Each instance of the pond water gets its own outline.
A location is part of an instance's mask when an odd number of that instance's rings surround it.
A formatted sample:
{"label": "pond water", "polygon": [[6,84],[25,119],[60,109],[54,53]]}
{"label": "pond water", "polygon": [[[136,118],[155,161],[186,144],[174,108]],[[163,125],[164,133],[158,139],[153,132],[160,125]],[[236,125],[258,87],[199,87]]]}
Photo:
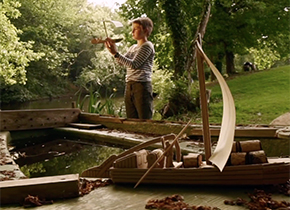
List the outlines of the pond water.
{"label": "pond water", "polygon": [[[30,145],[20,148],[16,148],[10,152],[11,154],[15,154],[19,157],[16,161],[21,168],[22,172],[24,172],[27,177],[39,177],[57,175],[77,173],[80,174],[89,167],[99,165],[111,155],[121,153],[125,149],[110,145],[98,144],[83,140],[69,140],[64,137],[64,138],[51,141],[42,139],[44,143],[38,144],[29,138]],[[263,149],[268,157],[289,156],[290,154],[290,149],[289,140],[285,139],[261,139]],[[25,143],[25,140],[21,141]]]}
{"label": "pond water", "polygon": [[[15,149],[11,151],[11,154],[19,154],[20,158],[15,160],[17,164],[21,167],[21,171],[27,176],[31,178],[36,177],[40,177],[57,175],[70,174],[81,174],[85,170],[90,167],[95,166],[100,164],[113,154],[119,154],[124,150],[113,146],[109,146],[92,143],[81,141],[76,141],[60,139],[56,140],[47,142],[46,143],[38,144],[15,150]],[[24,154],[24,157],[21,157],[21,154]]]}
{"label": "pond water", "polygon": [[73,101],[77,101],[77,97],[75,96],[67,96],[65,97],[49,99],[38,100],[26,102],[18,103],[5,104],[1,104],[1,109],[4,110],[8,110],[35,109],[40,109],[59,108],[72,108],[72,103]]}

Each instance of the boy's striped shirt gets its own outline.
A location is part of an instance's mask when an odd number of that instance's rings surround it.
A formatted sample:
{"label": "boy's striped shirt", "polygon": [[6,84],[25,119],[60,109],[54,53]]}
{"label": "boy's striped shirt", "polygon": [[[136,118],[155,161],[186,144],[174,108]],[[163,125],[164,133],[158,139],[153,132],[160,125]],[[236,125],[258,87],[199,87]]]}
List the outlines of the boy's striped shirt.
{"label": "boy's striped shirt", "polygon": [[130,47],[128,51],[125,55],[120,55],[117,59],[118,62],[123,65],[127,67],[126,82],[132,81],[143,82],[147,82],[151,81],[151,78],[153,63],[155,52],[153,44],[149,41],[148,41],[139,46],[136,44]]}

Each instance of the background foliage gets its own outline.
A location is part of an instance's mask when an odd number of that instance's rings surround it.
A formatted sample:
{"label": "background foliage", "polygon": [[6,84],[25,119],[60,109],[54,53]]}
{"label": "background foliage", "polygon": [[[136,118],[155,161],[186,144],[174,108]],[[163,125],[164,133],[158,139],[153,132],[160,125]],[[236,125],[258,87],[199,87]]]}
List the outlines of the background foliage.
{"label": "background foliage", "polygon": [[[0,61],[1,103],[21,102],[46,97],[52,97],[78,91],[98,91],[103,95],[110,96],[114,91],[118,94],[123,94],[125,71],[124,67],[117,65],[112,57],[103,45],[94,45],[89,42],[94,37],[106,37],[103,25],[103,20],[117,20],[123,23],[124,28],[116,28],[113,24],[106,22],[109,37],[115,38],[123,38],[118,47],[120,52],[125,52],[128,47],[135,42],[131,37],[129,20],[142,16],[148,16],[154,21],[154,29],[150,39],[154,44],[156,52],[154,67],[153,87],[158,99],[156,111],[166,117],[164,110],[171,110],[173,115],[196,111],[199,107],[197,97],[198,89],[196,84],[197,76],[195,66],[188,64],[193,55],[193,42],[206,4],[211,3],[211,13],[203,41],[203,48],[208,56],[224,75],[230,76],[241,72],[243,63],[247,61],[254,62],[260,71],[276,66],[289,64],[289,39],[290,35],[289,14],[289,2],[285,0],[276,1],[262,0],[235,1],[229,0],[127,0],[117,11],[113,11],[108,8],[90,4],[85,0],[1,0],[0,5]],[[205,74],[208,79],[215,80],[208,69]]]}
{"label": "background foliage", "polygon": [[14,26],[11,22],[11,20],[16,19],[22,14],[16,9],[20,7],[20,2],[10,1],[0,2],[0,85],[13,85],[17,83],[22,84],[26,84],[26,68],[30,61],[36,60],[40,58],[44,53],[35,53],[32,49],[34,42],[33,40],[24,42],[20,40],[19,35],[21,35],[22,31]]}

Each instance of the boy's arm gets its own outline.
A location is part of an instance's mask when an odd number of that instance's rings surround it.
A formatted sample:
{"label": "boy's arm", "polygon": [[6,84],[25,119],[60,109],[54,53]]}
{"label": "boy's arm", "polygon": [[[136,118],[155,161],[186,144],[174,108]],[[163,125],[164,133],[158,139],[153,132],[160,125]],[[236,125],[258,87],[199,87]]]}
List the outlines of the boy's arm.
{"label": "boy's arm", "polygon": [[153,50],[153,49],[150,45],[146,44],[142,46],[141,47],[139,51],[138,51],[136,56],[132,59],[130,59],[126,57],[123,55],[119,54],[117,58],[117,61],[122,64],[129,68],[136,69],[140,68],[143,64],[149,57],[151,54]]}

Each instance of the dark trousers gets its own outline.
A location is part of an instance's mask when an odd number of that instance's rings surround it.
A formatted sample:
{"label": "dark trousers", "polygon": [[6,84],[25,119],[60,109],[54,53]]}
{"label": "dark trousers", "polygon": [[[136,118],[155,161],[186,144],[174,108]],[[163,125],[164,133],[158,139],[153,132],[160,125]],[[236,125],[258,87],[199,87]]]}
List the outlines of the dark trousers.
{"label": "dark trousers", "polygon": [[153,111],[153,103],[152,86],[151,82],[128,82],[126,83],[125,96],[125,103],[127,118],[152,119]]}

